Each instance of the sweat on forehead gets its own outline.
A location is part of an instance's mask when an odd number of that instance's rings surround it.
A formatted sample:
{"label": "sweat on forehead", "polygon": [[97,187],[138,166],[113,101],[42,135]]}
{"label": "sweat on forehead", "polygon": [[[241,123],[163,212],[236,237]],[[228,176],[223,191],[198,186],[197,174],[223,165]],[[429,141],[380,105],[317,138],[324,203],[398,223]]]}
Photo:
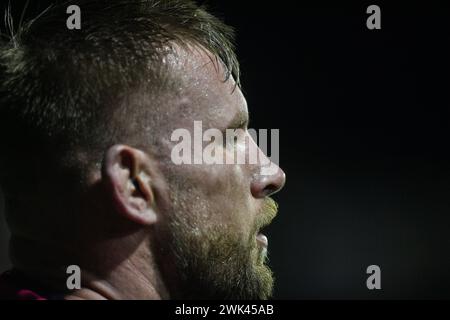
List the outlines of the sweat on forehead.
{"label": "sweat on forehead", "polygon": [[222,119],[226,121],[236,113],[239,108],[246,110],[246,102],[233,76],[229,76],[226,67],[220,59],[208,50],[198,45],[171,43],[171,48],[163,60],[166,69],[170,74],[172,84],[160,94],[158,111],[159,117],[164,117],[165,121],[160,121],[166,128],[162,131],[173,130],[181,127],[186,128],[191,127],[194,121],[201,121],[212,125]]}
{"label": "sweat on forehead", "polygon": [[229,71],[220,58],[202,46],[186,44],[180,45],[176,43],[172,44],[173,49],[171,54],[168,54],[164,62],[174,72],[176,76],[180,77],[183,83],[187,87],[219,81],[225,83],[230,87],[232,92],[236,87],[236,82],[233,76],[229,74]]}

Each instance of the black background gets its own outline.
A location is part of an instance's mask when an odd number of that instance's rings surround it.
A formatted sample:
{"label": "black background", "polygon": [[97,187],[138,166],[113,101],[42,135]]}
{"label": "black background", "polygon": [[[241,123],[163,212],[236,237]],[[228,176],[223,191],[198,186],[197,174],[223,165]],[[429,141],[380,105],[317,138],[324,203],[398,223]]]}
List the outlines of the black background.
{"label": "black background", "polygon": [[[275,297],[293,299],[364,298],[450,298],[450,155],[448,151],[450,74],[449,70],[450,11],[444,3],[436,1],[383,3],[379,1],[299,3],[295,1],[206,1],[214,12],[237,29],[238,52],[243,71],[242,80],[251,115],[251,128],[280,128],[280,164],[287,174],[287,185],[275,198],[280,203],[280,215],[267,231],[270,241],[270,261],[277,279]],[[373,264],[380,265],[382,274],[382,290],[369,291],[366,287],[366,267]],[[366,26],[366,8],[372,4],[380,5],[382,30],[368,30]],[[30,12],[44,6],[47,1],[33,1]],[[13,1],[13,7],[20,3]]]}

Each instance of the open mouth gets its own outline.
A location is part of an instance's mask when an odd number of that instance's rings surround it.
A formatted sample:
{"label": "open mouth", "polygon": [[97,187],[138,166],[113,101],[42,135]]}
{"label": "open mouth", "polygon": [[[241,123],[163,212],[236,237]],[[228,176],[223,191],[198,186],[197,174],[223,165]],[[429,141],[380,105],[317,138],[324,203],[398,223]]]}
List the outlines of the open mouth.
{"label": "open mouth", "polygon": [[256,236],[256,240],[257,244],[258,252],[257,258],[258,264],[263,265],[267,258],[268,248],[268,237],[261,233],[258,233]]}

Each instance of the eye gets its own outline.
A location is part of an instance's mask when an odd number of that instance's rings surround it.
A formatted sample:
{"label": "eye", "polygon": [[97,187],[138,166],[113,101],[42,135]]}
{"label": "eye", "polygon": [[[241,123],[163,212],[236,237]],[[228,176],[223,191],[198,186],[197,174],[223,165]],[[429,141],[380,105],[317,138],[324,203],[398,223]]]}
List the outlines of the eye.
{"label": "eye", "polygon": [[227,131],[230,130],[229,132],[225,134],[223,142],[225,143],[223,144],[234,148],[236,147],[238,143],[240,138],[240,134],[237,128],[228,128]]}

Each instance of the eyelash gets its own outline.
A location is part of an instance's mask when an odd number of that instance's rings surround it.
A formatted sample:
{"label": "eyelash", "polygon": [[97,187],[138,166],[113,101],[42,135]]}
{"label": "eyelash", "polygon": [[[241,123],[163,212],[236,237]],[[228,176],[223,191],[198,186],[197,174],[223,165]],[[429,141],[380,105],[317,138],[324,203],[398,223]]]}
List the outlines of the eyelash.
{"label": "eyelash", "polygon": [[[239,136],[234,135],[233,138],[233,142],[235,147],[239,139]],[[225,137],[223,142],[225,146],[227,143],[226,135],[224,132],[224,137]],[[228,128],[228,130],[236,130],[241,129],[243,128]]]}

